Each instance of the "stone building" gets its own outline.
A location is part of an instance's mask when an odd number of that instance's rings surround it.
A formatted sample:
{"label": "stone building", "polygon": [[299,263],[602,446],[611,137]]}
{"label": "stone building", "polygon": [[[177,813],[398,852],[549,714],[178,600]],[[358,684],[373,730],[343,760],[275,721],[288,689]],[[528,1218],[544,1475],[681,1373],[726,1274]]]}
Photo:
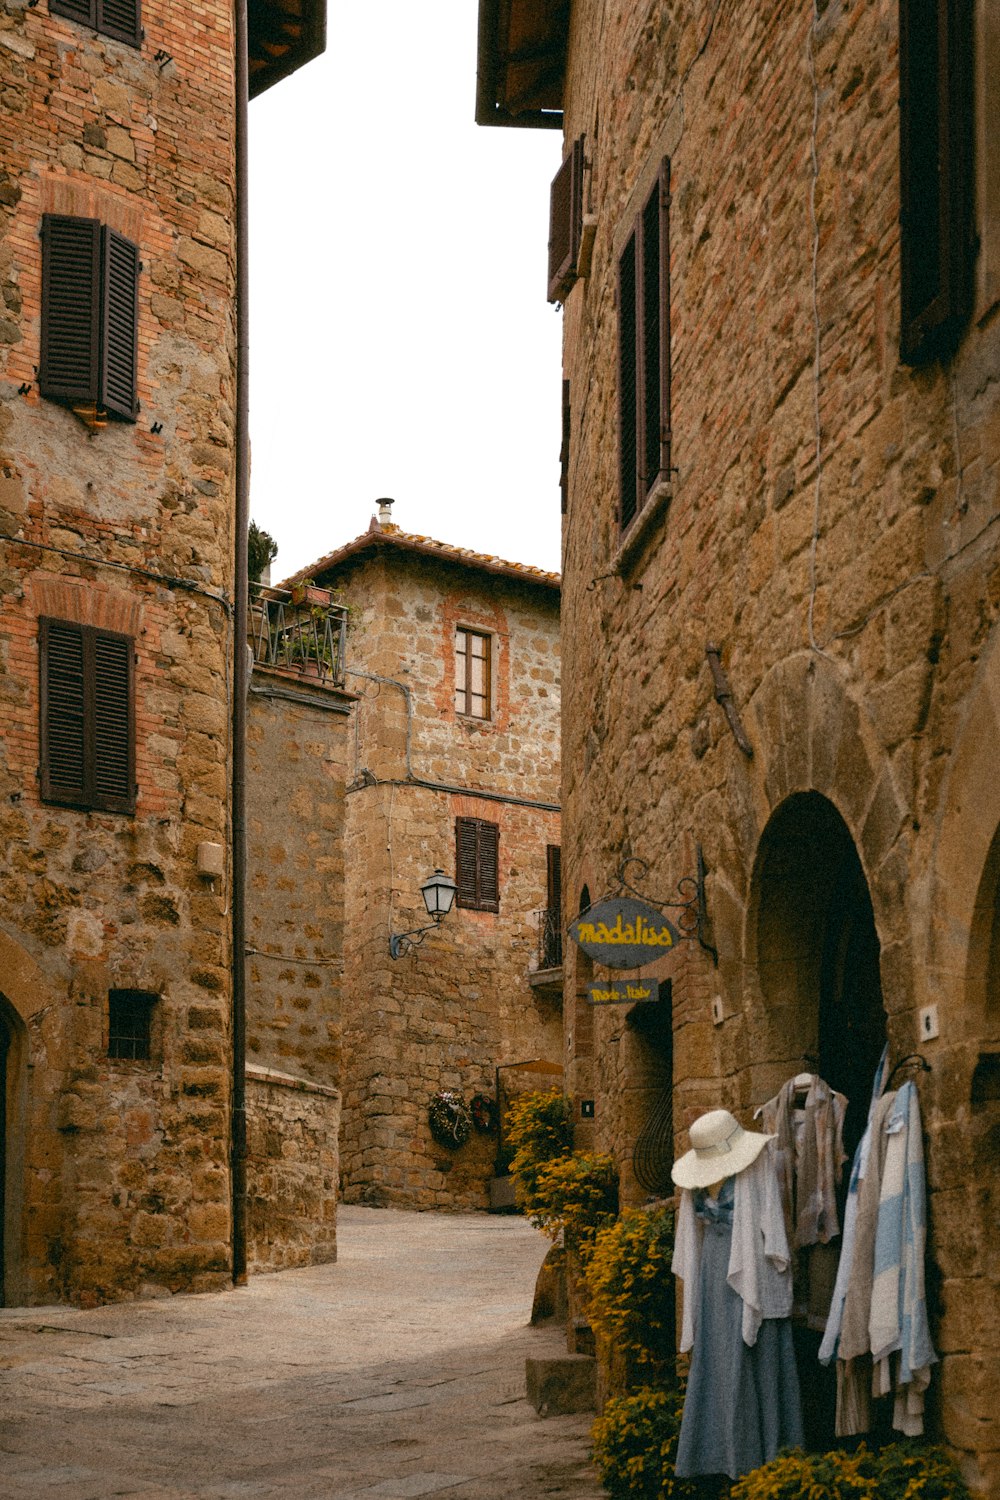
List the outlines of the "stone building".
{"label": "stone building", "polygon": [[[367,532],[296,576],[326,588],[347,611],[346,684],[357,699],[346,744],[331,724],[324,767],[331,818],[343,782],[342,854],[321,805],[280,798],[280,828],[262,826],[261,843],[274,847],[262,885],[281,872],[296,887],[304,867],[332,888],[343,861],[343,971],[329,970],[299,999],[258,989],[251,1012],[250,1053],[342,1090],[341,1175],[344,1200],[426,1207],[485,1207],[498,1144],[495,1133],[477,1131],[457,1150],[435,1142],[429,1127],[429,1106],[440,1091],[494,1097],[498,1067],[541,1059],[558,1068],[561,1050],[561,933],[556,919],[559,846],[559,577],[403,532],[391,522],[388,501]],[[437,868],[456,880],[459,893],[452,914],[393,959],[389,937],[429,926],[420,887]],[[316,951],[338,953],[337,919]],[[322,867],[309,850],[322,849],[330,863]],[[339,1024],[326,1028],[339,1003]]]}
{"label": "stone building", "polygon": [[484,124],[562,128],[564,164],[553,184],[548,296],[563,303],[565,420],[563,835],[566,917],[626,879],[660,904],[692,893],[704,868],[702,934],[654,966],[673,1002],[653,1015],[587,1007],[588,960],[566,954],[565,1057],[573,1097],[596,1100],[595,1121],[578,1132],[619,1156],[625,1199],[640,1199],[636,1145],[659,1146],[661,1180],[698,1112],[726,1105],[746,1124],[791,1073],[814,1067],[852,1099],[849,1146],[865,1114],[875,1063],[886,1040],[892,1067],[915,1051],[925,1133],[930,1217],[928,1284],[940,1363],[930,1390],[930,1429],[951,1444],[977,1492],[1000,1493],[1000,1430],[995,1397],[1000,1305],[997,1166],[1000,1107],[1000,783],[994,771],[1000,697],[1000,142],[995,127],[1000,35],[989,3],[761,4],[757,0],[503,5],[481,0],[478,118]]}
{"label": "stone building", "polygon": [[[237,371],[237,205],[245,172],[246,77],[238,12],[212,0],[193,13],[139,0],[11,0],[0,9],[0,400],[0,832],[0,1216],[4,1302],[78,1301],[220,1284],[232,1273],[231,1148],[232,1021],[229,796],[236,496],[246,427]],[[323,48],[323,8],[314,0],[293,7],[256,4],[248,40],[250,92],[258,93]]]}

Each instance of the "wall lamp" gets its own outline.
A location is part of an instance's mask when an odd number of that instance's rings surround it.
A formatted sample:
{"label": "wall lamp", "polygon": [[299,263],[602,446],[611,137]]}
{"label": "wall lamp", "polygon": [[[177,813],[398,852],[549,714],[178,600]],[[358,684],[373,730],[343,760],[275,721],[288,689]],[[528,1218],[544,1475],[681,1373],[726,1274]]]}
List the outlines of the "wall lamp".
{"label": "wall lamp", "polygon": [[428,925],[402,933],[389,935],[389,952],[392,959],[398,959],[405,956],[422,942],[425,935],[436,928],[452,909],[457,889],[455,882],[440,869],[436,869],[420,888],[427,912],[432,920]]}

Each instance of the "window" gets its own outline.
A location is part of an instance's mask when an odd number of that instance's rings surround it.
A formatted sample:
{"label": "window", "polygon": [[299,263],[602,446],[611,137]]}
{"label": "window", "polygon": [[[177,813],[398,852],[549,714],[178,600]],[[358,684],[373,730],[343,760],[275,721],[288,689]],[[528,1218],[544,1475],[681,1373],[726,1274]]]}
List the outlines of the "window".
{"label": "window", "polygon": [[151,1055],[152,1009],[159,996],[144,991],[130,990],[110,990],[109,998],[108,1057],[122,1059],[149,1059]]}
{"label": "window", "polygon": [[553,302],[562,301],[577,279],[583,224],[584,137],[580,136],[575,143],[552,182],[550,192],[550,232],[548,250],[548,301]]}
{"label": "window", "polygon": [[671,463],[670,398],[670,325],[669,236],[670,162],[664,158],[656,182],[637,218],[618,262],[619,334],[620,527],[624,532],[645,503],[658,480],[669,476]]}
{"label": "window", "polygon": [[40,623],[40,782],[43,801],[96,810],[132,813],[135,807],[133,645],[130,637],[75,623],[43,618]]}
{"label": "window", "polygon": [[899,0],[901,347],[901,360],[910,364],[952,352],[972,307],[975,246],[972,151],[973,106],[971,8],[960,0]]}
{"label": "window", "polygon": [[120,419],[134,421],[139,409],[136,396],[139,262],[137,246],[97,220],[46,214],[43,219],[41,350],[38,386],[43,397],[75,405],[97,408]]}
{"label": "window", "polygon": [[456,819],[456,867],[457,905],[462,908],[499,912],[499,891],[498,880],[499,828],[497,824],[480,819],[460,817]]}
{"label": "window", "polygon": [[142,38],[140,19],[140,0],[49,0],[50,13],[70,19],[101,33],[139,48]]}
{"label": "window", "polygon": [[491,714],[491,636],[459,626],[455,638],[455,708],[458,713],[482,719],[489,719]]}
{"label": "window", "polygon": [[544,917],[541,963],[543,968],[560,967],[563,961],[562,942],[561,883],[561,850],[560,845],[546,845],[547,881],[547,902]]}

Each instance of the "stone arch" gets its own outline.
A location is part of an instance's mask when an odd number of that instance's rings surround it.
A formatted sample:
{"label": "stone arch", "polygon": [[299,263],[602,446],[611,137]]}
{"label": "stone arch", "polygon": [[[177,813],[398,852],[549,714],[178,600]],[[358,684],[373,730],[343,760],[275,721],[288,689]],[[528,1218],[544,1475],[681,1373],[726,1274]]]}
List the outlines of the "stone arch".
{"label": "stone arch", "polygon": [[943,998],[952,1008],[948,1030],[955,1041],[973,1044],[984,1039],[1000,1044],[1000,780],[996,773],[996,748],[1000,740],[1000,647],[995,641],[981,663],[976,683],[971,689],[942,788],[941,811],[934,838],[927,962],[929,999]]}
{"label": "stone arch", "polygon": [[817,791],[792,793],[773,813],[759,840],[748,905],[747,946],[755,974],[758,1000],[751,1044],[754,1057],[776,1065],[782,1081],[798,1070],[817,1071],[850,1100],[844,1141],[849,1155],[863,1130],[875,1069],[886,1040],[886,1018],[882,993],[879,940],[867,880],[850,829],[832,802]]}

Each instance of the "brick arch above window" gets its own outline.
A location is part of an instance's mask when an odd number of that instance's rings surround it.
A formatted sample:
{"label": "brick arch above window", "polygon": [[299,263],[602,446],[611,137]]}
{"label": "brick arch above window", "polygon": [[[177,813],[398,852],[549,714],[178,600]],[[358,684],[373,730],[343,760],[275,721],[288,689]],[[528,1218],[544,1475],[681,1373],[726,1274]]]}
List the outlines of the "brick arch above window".
{"label": "brick arch above window", "polygon": [[124,190],[98,185],[92,179],[44,173],[40,183],[40,213],[96,219],[138,245],[148,242],[151,232],[143,205]]}
{"label": "brick arch above window", "polygon": [[47,616],[118,633],[136,638],[141,635],[143,628],[143,602],[134,595],[113,587],[97,586],[78,579],[36,577],[30,580],[30,604],[36,616]]}

